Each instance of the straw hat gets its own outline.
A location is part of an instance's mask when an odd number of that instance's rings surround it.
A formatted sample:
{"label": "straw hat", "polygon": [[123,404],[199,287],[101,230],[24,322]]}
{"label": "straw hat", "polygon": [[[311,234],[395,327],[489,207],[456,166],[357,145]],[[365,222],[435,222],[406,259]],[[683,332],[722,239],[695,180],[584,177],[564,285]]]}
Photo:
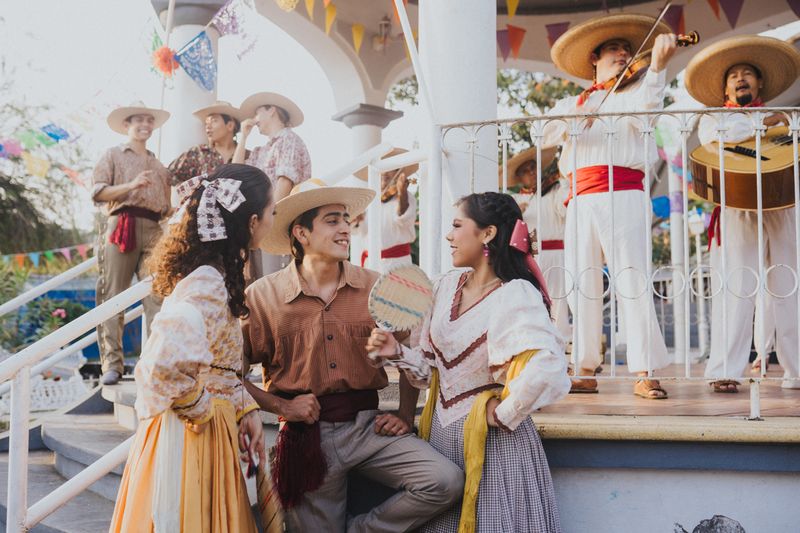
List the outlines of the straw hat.
{"label": "straw hat", "polygon": [[706,47],[693,57],[686,68],[685,79],[685,86],[692,97],[707,106],[714,107],[723,106],[725,101],[725,75],[732,66],[739,64],[748,64],[757,68],[762,74],[763,87],[759,91],[759,97],[765,102],[772,100],[792,85],[800,72],[800,53],[790,44],[775,38],[752,35],[744,35],[724,39]]}
{"label": "straw hat", "polygon": [[262,248],[271,253],[278,254],[291,254],[291,246],[289,232],[291,224],[301,215],[309,210],[327,205],[338,204],[345,205],[348,209],[350,216],[354,218],[365,211],[368,205],[377,194],[369,188],[329,186],[320,179],[310,179],[294,187],[288,196],[279,201],[275,206],[273,225],[263,243]]}
{"label": "straw hat", "polygon": [[233,106],[229,102],[223,101],[216,101],[213,105],[201,108],[192,113],[195,116],[203,122],[209,115],[216,114],[227,115],[240,122],[243,120],[242,113],[241,111]]}
{"label": "straw hat", "polygon": [[260,92],[250,96],[243,101],[240,107],[243,118],[250,118],[254,117],[258,108],[262,106],[276,106],[285,110],[289,116],[289,126],[294,127],[298,127],[304,120],[304,115],[298,106],[289,98],[279,94],[270,92]]}
{"label": "straw hat", "polygon": [[[533,146],[516,155],[507,161],[507,186],[510,187],[517,185],[520,181],[516,176],[516,172],[518,168],[527,162],[533,160],[535,161],[537,156],[537,148]],[[551,165],[557,153],[558,146],[552,146],[548,147],[542,147],[542,158],[541,167],[543,171]],[[498,172],[498,186],[502,188],[502,165]]]}
{"label": "straw hat", "polygon": [[[551,48],[551,57],[556,67],[560,70],[581,79],[592,80],[594,72],[590,56],[597,47],[613,39],[619,39],[627,41],[630,45],[632,54],[639,48],[656,19],[652,16],[633,14],[618,14],[591,19],[570,29],[560,36]],[[652,48],[655,39],[659,34],[671,33],[669,26],[662,21],[658,25],[643,48],[645,50]]]}
{"label": "straw hat", "polygon": [[124,125],[124,121],[128,118],[134,115],[151,115],[155,118],[154,129],[161,127],[164,123],[170,117],[170,113],[165,110],[147,107],[140,101],[136,101],[129,106],[116,108],[107,116],[107,123],[112,130],[123,135],[128,135],[127,129]]}
{"label": "straw hat", "polygon": [[[408,177],[417,172],[419,168],[419,164],[412,164],[401,168],[400,171]],[[401,148],[395,148],[380,159],[385,159],[406,153],[409,151]],[[364,181],[368,181],[368,167],[364,167],[356,172],[353,175]]]}

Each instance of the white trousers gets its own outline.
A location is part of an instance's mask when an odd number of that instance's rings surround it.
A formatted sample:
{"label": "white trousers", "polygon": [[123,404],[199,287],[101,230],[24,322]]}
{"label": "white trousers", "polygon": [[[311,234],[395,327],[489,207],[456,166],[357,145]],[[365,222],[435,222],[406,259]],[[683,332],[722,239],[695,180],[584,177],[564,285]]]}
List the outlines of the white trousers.
{"label": "white trousers", "polygon": [[547,288],[552,300],[551,313],[556,326],[559,331],[565,339],[571,338],[571,327],[569,321],[569,310],[565,286],[564,261],[564,250],[541,250],[536,259],[544,275]]}
{"label": "white trousers", "polygon": [[[756,299],[758,261],[757,212],[725,208],[726,232],[719,247],[714,240],[711,253],[711,273],[712,293],[719,292],[712,300],[711,352],[704,376],[711,378],[738,378],[743,376],[748,363],[753,334],[754,315]],[[763,212],[764,258],[765,270],[773,265],[785,265],[796,270],[796,249],[794,208]],[[775,348],[786,377],[798,377],[798,328],[797,291],[785,297],[771,297],[775,325]],[[785,267],[777,267],[767,276],[766,286],[778,296],[788,295],[794,285],[794,277]],[[725,254],[728,289],[720,292],[720,281],[722,274],[722,254]],[[760,335],[758,343],[764,343],[764,336]],[[792,382],[784,382],[785,386],[790,387]],[[726,308],[723,322],[723,304]]]}
{"label": "white trousers", "polygon": [[763,300],[763,313],[759,309],[759,299],[756,299],[755,307],[754,332],[754,338],[753,342],[760,360],[762,356],[766,359],[775,348],[775,327],[774,304],[772,301],[772,297],[769,293],[765,293]]}
{"label": "white trousers", "polygon": [[642,191],[620,191],[614,193],[614,227],[612,235],[611,193],[598,193],[581,195],[571,201],[567,210],[565,245],[566,283],[569,288],[575,279],[577,287],[571,291],[568,300],[573,316],[573,348],[577,368],[593,369],[602,363],[601,347],[603,295],[603,258],[614,257],[611,276],[615,281],[618,312],[625,326],[627,341],[627,363],[630,372],[640,372],[659,369],[671,364],[657,318],[650,281],[646,279],[649,258],[646,252],[651,233],[646,223],[645,209],[650,209],[650,203]]}

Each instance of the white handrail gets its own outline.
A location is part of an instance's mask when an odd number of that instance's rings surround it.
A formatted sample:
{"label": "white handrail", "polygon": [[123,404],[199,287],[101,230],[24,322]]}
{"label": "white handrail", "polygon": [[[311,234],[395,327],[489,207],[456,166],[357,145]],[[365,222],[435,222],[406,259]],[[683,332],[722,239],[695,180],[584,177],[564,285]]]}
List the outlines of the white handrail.
{"label": "white handrail", "polygon": [[393,146],[388,143],[382,143],[371,148],[347,163],[327,174],[323,175],[320,179],[329,185],[333,185],[353,174],[357,171],[369,165],[373,160],[377,160],[393,150]]}
{"label": "white handrail", "polygon": [[56,288],[64,283],[77,277],[95,267],[97,263],[97,258],[93,257],[44,282],[0,305],[0,317],[15,310],[45,293]]}
{"label": "white handrail", "polygon": [[8,380],[24,367],[29,367],[38,363],[44,358],[79,336],[121,312],[131,305],[141,300],[150,293],[152,278],[147,278],[86,313],[0,363],[0,383]]}
{"label": "white handrail", "polygon": [[373,163],[373,166],[381,173],[390,171],[405,167],[410,165],[419,163],[427,160],[427,154],[422,150],[417,149],[388,158],[382,159]]}
{"label": "white handrail", "polygon": [[118,465],[126,460],[134,439],[133,435],[125,441],[117,446],[95,462],[85,468],[79,473],[33,505],[28,510],[27,516],[24,521],[25,530],[33,527],[47,517],[108,473]]}
{"label": "white handrail", "polygon": [[[31,372],[32,377],[40,374],[65,358],[89,346],[97,341],[97,333],[96,331],[91,334],[86,336],[58,351],[43,361],[32,367]],[[143,315],[143,306],[140,305],[125,313],[124,318],[124,325],[139,317]],[[0,385],[0,396],[5,394],[11,389],[11,385],[8,381]]]}

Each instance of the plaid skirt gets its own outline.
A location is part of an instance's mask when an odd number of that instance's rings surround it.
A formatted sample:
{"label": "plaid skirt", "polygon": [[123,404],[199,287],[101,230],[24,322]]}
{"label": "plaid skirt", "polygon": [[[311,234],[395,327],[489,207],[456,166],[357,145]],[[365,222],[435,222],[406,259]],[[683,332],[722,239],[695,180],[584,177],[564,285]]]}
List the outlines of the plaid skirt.
{"label": "plaid skirt", "polygon": [[[528,418],[511,433],[490,427],[488,432],[482,478],[480,482],[477,503],[477,532],[560,533],[561,528],[551,476],[540,438],[532,420]],[[437,416],[434,412],[431,432],[430,443],[435,449],[463,469],[463,427],[466,416],[443,429]],[[423,526],[420,531],[434,533],[457,532],[461,511],[461,502]]]}

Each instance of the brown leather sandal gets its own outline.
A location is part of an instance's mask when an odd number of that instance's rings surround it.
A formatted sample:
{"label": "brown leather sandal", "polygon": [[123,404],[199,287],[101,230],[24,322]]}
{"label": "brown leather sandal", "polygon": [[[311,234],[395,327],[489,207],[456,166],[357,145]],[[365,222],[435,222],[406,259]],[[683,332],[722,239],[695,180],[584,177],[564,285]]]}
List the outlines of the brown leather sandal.
{"label": "brown leather sandal", "polygon": [[657,400],[668,399],[668,394],[666,390],[662,388],[658,380],[648,379],[640,379],[635,383],[634,390],[635,395],[646,399]]}
{"label": "brown leather sandal", "polygon": [[733,380],[717,380],[709,383],[715,393],[738,393],[738,386],[741,384],[737,381]]}
{"label": "brown leather sandal", "polygon": [[[570,393],[576,393],[585,394],[598,393],[598,382],[596,379],[586,378],[575,378],[571,380],[571,386]],[[570,367],[568,370],[568,375],[574,376],[574,370]]]}
{"label": "brown leather sandal", "polygon": [[[760,375],[761,373],[761,358],[759,357],[758,356],[752,364],[751,369],[751,373],[756,375]],[[766,371],[768,371],[769,367],[769,358],[766,358]]]}

